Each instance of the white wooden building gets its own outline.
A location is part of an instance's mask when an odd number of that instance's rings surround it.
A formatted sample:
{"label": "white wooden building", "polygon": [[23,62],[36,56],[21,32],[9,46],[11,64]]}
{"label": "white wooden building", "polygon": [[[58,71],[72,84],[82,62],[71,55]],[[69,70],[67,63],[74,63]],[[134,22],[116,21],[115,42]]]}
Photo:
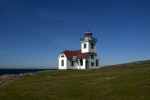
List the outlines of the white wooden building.
{"label": "white wooden building", "polygon": [[99,61],[100,59],[96,52],[96,46],[97,38],[93,38],[92,35],[92,34],[88,29],[88,31],[84,33],[85,37],[81,39],[80,38],[81,46],[81,50],[76,50],[72,51],[68,50],[65,50],[59,54],[58,59],[58,69],[95,69],[99,68]]}

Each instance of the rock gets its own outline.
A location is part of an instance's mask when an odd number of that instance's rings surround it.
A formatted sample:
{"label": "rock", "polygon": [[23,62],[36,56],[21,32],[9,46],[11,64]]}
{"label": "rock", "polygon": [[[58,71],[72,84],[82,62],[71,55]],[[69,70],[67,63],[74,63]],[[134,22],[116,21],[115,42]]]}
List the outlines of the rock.
{"label": "rock", "polygon": [[46,76],[49,78],[51,78],[51,76]]}

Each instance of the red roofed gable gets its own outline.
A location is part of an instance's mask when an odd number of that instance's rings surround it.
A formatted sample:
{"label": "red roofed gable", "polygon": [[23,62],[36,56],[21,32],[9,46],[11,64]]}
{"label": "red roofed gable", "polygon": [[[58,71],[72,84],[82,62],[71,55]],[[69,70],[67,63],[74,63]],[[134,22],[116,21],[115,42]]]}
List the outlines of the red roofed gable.
{"label": "red roofed gable", "polygon": [[61,53],[64,53],[67,58],[73,58],[73,56],[81,56],[83,58],[87,57],[88,54],[96,54],[93,52],[81,53],[81,50],[76,50],[72,51],[68,50],[65,50]]}

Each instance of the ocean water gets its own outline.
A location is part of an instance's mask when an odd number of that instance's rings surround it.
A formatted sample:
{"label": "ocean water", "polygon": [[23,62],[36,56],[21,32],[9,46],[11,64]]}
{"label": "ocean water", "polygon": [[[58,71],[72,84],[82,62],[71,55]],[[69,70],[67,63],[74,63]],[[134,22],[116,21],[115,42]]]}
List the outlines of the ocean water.
{"label": "ocean water", "polygon": [[53,69],[0,69],[0,75],[9,74],[17,74],[26,73],[35,72],[47,70],[55,70]]}

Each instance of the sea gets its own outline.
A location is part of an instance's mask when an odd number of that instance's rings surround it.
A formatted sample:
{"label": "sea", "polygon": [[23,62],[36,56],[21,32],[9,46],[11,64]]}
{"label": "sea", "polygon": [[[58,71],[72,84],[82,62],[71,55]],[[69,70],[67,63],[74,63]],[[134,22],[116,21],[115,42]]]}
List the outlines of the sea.
{"label": "sea", "polygon": [[55,69],[0,69],[0,75],[9,74],[15,74],[28,73],[36,72],[40,71],[49,70],[57,70]]}

